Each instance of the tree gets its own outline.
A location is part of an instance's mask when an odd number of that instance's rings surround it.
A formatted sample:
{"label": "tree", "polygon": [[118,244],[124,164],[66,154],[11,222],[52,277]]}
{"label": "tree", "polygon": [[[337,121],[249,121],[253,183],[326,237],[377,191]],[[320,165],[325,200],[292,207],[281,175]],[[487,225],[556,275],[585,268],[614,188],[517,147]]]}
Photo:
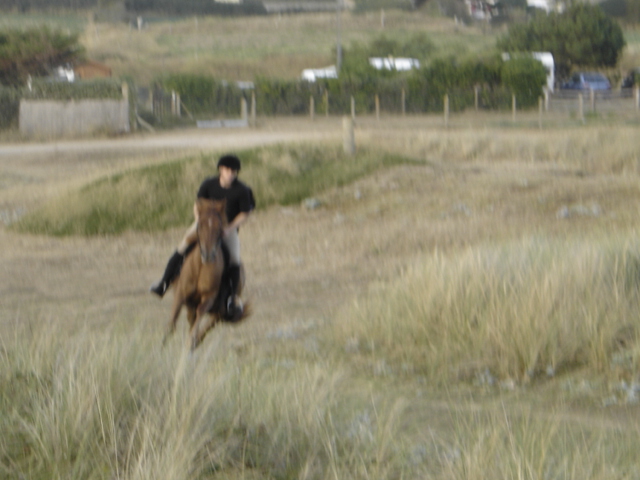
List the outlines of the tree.
{"label": "tree", "polygon": [[39,27],[26,30],[6,30],[0,32],[0,84],[11,86],[19,86],[24,84],[29,76],[43,76],[49,74],[53,68],[67,64],[72,64],[84,56],[84,51],[78,42],[78,34],[67,34],[57,30],[52,30],[46,27]]}
{"label": "tree", "polygon": [[605,14],[599,6],[582,3],[574,3],[564,12],[547,14],[543,12],[536,13],[526,25],[514,25],[510,27],[506,36],[498,40],[498,48],[510,52],[533,51],[548,51],[553,54],[558,77],[566,77],[574,67],[612,67],[616,65],[625,44],[622,30],[617,22]]}
{"label": "tree", "polygon": [[640,22],[640,3],[636,0],[604,0],[600,5],[604,12],[614,17],[619,18],[629,23]]}

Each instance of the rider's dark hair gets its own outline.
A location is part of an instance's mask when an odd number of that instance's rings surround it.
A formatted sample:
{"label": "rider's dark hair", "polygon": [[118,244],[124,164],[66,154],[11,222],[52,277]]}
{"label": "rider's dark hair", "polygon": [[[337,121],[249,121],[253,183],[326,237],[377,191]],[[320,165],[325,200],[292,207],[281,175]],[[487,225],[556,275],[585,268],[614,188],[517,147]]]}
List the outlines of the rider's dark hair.
{"label": "rider's dark hair", "polygon": [[220,158],[218,162],[217,167],[224,166],[232,170],[236,171],[240,171],[241,167],[241,163],[238,157],[234,155],[225,155]]}

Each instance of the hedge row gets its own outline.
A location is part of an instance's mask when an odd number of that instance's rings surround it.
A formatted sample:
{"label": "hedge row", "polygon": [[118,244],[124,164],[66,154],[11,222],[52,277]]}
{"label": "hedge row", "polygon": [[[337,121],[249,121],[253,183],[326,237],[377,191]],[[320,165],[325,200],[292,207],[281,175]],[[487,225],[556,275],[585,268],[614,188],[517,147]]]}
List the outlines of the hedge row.
{"label": "hedge row", "polygon": [[379,99],[381,109],[388,112],[399,112],[404,108],[406,112],[423,113],[443,111],[443,99],[446,93],[450,98],[450,109],[457,112],[476,105],[476,87],[479,86],[478,107],[488,109],[501,109],[510,108],[512,95],[516,95],[519,107],[525,108],[537,105],[547,75],[541,63],[531,58],[520,58],[505,62],[499,60],[488,62],[468,62],[460,65],[451,60],[440,60],[421,70],[403,74],[390,75],[367,67],[342,71],[340,79],[323,79],[312,83],[300,80],[285,81],[261,78],[255,81],[253,91],[243,90],[236,85],[217,81],[209,77],[183,74],[170,76],[158,82],[167,91],[173,90],[180,94],[183,104],[195,115],[237,115],[242,97],[249,101],[252,91],[256,100],[256,113],[264,115],[295,115],[308,113],[312,96],[318,112],[324,111],[328,99],[330,113],[348,113],[351,109],[351,98],[355,100],[356,112],[363,113],[375,111],[375,97]]}

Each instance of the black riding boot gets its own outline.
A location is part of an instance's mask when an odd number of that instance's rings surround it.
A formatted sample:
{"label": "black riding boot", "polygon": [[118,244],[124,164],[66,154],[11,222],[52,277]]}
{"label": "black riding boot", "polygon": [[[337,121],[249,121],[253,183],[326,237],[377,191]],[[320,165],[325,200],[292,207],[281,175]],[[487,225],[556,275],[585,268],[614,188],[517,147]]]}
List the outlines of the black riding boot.
{"label": "black riding boot", "polygon": [[172,281],[176,278],[179,273],[185,257],[177,251],[175,251],[169,260],[165,269],[162,279],[151,285],[150,292],[154,293],[162,298]]}
{"label": "black riding boot", "polygon": [[240,281],[240,265],[231,265],[228,267],[229,289],[229,295],[227,299],[227,313],[229,317],[233,318],[239,305],[236,304],[236,299],[235,299]]}

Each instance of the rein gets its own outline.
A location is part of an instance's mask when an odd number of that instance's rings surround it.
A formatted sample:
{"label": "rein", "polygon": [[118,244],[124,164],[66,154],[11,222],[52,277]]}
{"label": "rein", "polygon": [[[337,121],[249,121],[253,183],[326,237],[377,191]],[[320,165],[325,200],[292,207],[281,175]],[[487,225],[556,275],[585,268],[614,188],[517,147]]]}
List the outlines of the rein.
{"label": "rein", "polygon": [[216,253],[222,242],[222,238],[223,228],[222,229],[223,222],[222,215],[216,211],[213,212],[217,217],[220,228],[218,230],[218,234],[216,237],[216,241],[211,251],[205,251],[202,246],[200,235],[201,218],[199,218],[196,227],[196,231],[198,238],[198,243],[200,247],[200,254],[202,263],[212,263],[216,261]]}

